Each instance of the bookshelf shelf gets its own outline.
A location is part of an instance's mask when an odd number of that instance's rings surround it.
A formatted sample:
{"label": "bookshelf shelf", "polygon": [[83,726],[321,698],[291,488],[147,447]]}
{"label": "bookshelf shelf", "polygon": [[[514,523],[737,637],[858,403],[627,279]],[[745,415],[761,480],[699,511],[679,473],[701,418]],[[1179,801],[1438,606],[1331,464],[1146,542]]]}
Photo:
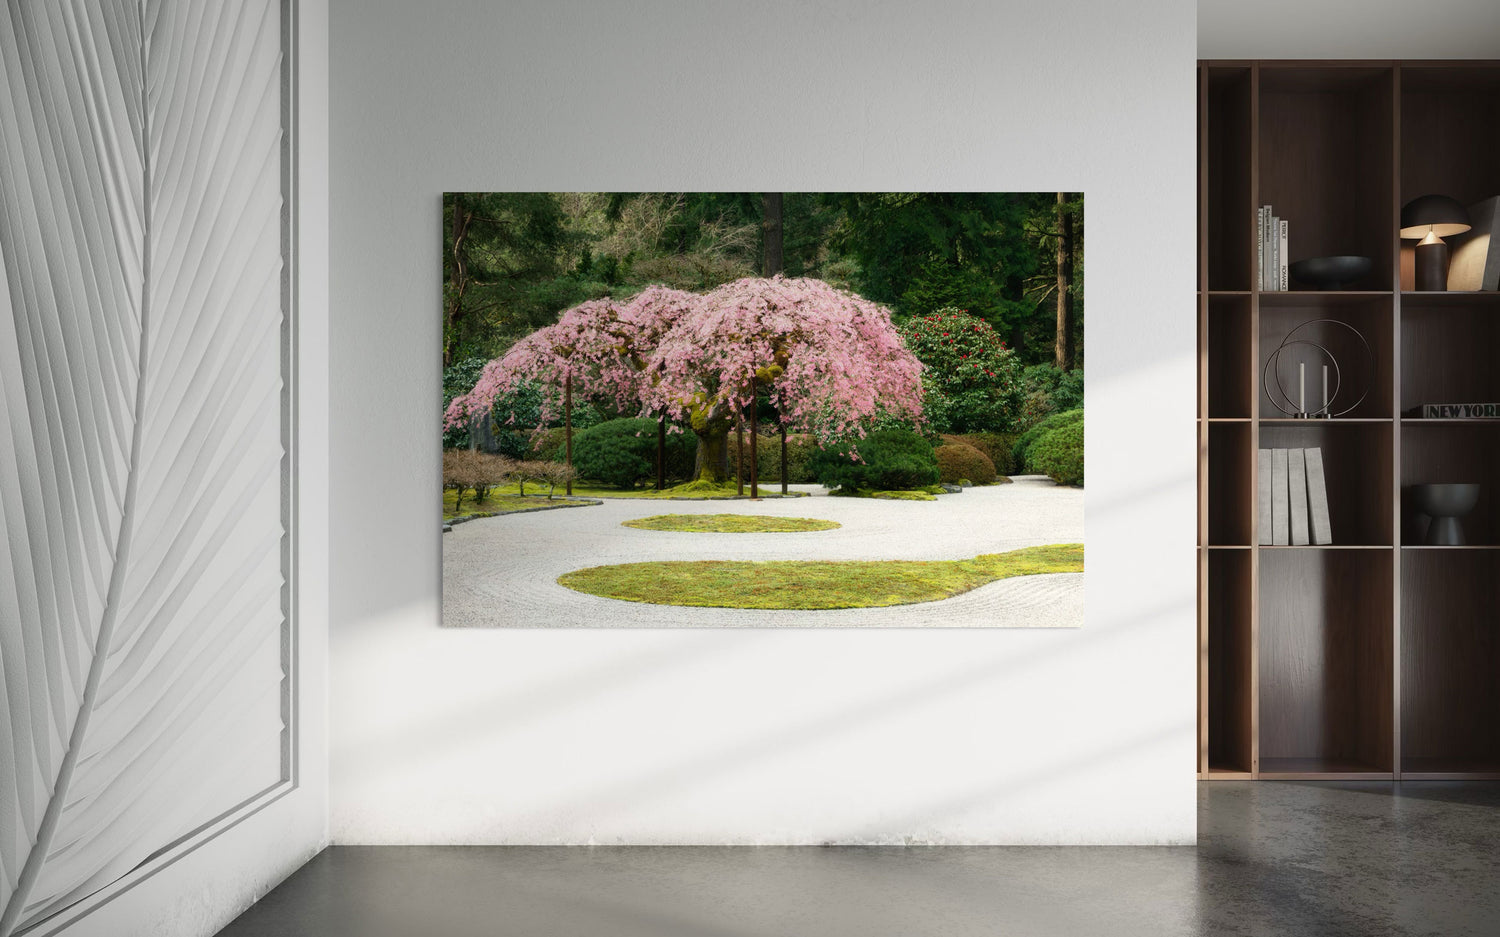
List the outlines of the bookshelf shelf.
{"label": "bookshelf shelf", "polygon": [[1261,544],[1258,549],[1266,551],[1321,550],[1325,551],[1334,550],[1344,551],[1367,550],[1390,550],[1394,547],[1390,544],[1320,544],[1298,545],[1269,545]]}
{"label": "bookshelf shelf", "polygon": [[1324,428],[1331,427],[1347,427],[1388,424],[1393,420],[1388,417],[1340,417],[1323,419],[1315,418],[1277,417],[1275,418],[1261,418],[1258,422],[1263,426],[1287,426]]}
{"label": "bookshelf shelf", "polygon": [[1314,291],[1293,289],[1285,291],[1264,291],[1258,292],[1262,308],[1290,306],[1320,309],[1361,304],[1368,301],[1391,297],[1393,291],[1356,290],[1341,291]]}
{"label": "bookshelf shelf", "polygon": [[[1396,235],[1401,204],[1434,191],[1470,204],[1500,193],[1500,62],[1231,62],[1199,63],[1199,376],[1200,776],[1209,779],[1353,779],[1500,778],[1500,569],[1500,419],[1424,419],[1407,415],[1428,404],[1500,403],[1500,293],[1413,291],[1411,247]],[[1261,383],[1269,360],[1293,329],[1318,318],[1335,320],[1316,340],[1328,346],[1347,324],[1369,344],[1369,352],[1334,349],[1345,386],[1370,389],[1353,411],[1333,419],[1298,419],[1279,411]],[[1315,447],[1323,450],[1333,545],[1258,546],[1256,452],[1260,449]],[[1372,271],[1348,290],[1259,289],[1256,227],[1262,204],[1289,222],[1289,260],[1348,253],[1371,257]],[[1480,482],[1480,503],[1462,519],[1464,546],[1424,545],[1427,520],[1411,508],[1410,486],[1445,482]],[[1303,349],[1278,359],[1288,392],[1306,375],[1308,402],[1321,401],[1322,363]]]}

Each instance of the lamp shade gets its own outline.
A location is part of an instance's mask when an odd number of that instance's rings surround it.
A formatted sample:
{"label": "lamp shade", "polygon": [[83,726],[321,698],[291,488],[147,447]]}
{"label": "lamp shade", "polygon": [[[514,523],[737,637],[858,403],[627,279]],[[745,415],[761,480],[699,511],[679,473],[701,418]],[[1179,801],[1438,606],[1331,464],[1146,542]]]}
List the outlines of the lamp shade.
{"label": "lamp shade", "polygon": [[1436,194],[1427,194],[1409,201],[1402,207],[1400,221],[1400,237],[1405,238],[1423,238],[1430,232],[1441,238],[1469,231],[1471,226],[1468,212],[1464,205],[1452,197]]}

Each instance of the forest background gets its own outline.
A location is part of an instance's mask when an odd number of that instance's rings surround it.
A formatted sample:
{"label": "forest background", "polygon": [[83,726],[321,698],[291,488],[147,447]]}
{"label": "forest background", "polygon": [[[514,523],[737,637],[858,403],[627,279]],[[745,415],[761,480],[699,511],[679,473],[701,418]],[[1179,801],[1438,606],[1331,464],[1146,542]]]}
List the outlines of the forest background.
{"label": "forest background", "polygon": [[[986,324],[1003,340],[1029,400],[1008,430],[1019,431],[1057,410],[1081,406],[1084,356],[1084,196],[1074,193],[448,193],[444,198],[443,403],[471,389],[486,361],[502,356],[516,340],[556,321],[562,311],[594,298],[628,299],[654,283],[698,293],[749,276],[814,277],[888,307],[898,327],[958,309]],[[461,428],[444,434],[444,447],[469,445],[468,432]]]}

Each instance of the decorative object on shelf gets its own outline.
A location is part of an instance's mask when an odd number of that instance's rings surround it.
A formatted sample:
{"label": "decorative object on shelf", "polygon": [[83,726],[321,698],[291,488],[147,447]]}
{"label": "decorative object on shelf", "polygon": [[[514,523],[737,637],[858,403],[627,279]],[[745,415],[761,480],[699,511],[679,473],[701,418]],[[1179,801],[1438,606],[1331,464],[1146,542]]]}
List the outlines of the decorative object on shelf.
{"label": "decorative object on shelf", "polygon": [[1424,543],[1430,545],[1455,546],[1464,545],[1465,541],[1459,519],[1475,507],[1480,494],[1481,486],[1475,483],[1420,484],[1412,486],[1414,509],[1431,518]]}
{"label": "decorative object on shelf", "polygon": [[1452,244],[1452,257],[1449,269],[1448,286],[1451,291],[1500,291],[1500,195],[1480,201],[1468,207],[1471,230],[1454,238]]}
{"label": "decorative object on shelf", "polygon": [[1415,250],[1415,289],[1419,291],[1447,291],[1448,279],[1451,250],[1443,238],[1461,234],[1470,230],[1471,223],[1468,211],[1463,204],[1452,197],[1438,194],[1427,194],[1409,201],[1402,207],[1400,221],[1400,237],[1404,239],[1421,239]]}
{"label": "decorative object on shelf", "polygon": [[1471,419],[1476,420],[1500,418],[1500,403],[1473,403],[1471,404],[1425,404],[1420,407],[1418,415],[1425,419]]}
{"label": "decorative object on shelf", "polygon": [[[1262,384],[1267,398],[1282,413],[1299,418],[1330,418],[1344,416],[1360,405],[1369,394],[1369,378],[1374,368],[1374,357],[1370,345],[1363,335],[1350,324],[1337,319],[1321,318],[1303,322],[1288,332],[1279,345],[1268,357],[1262,371]],[[1325,343],[1297,336],[1304,331],[1320,324],[1339,327],[1358,339],[1358,349],[1362,350],[1365,385],[1351,403],[1338,410],[1333,409],[1343,391],[1343,371],[1337,358]],[[1297,395],[1295,404],[1283,383],[1280,368],[1282,355],[1295,345],[1314,349],[1329,361],[1321,366],[1321,399],[1321,405],[1309,409],[1307,395],[1307,361],[1299,361]]]}
{"label": "decorative object on shelf", "polygon": [[1327,491],[1321,448],[1277,448],[1258,450],[1259,465],[1257,514],[1258,520],[1257,541],[1260,545],[1283,546],[1328,545],[1332,543]]}
{"label": "decorative object on shelf", "polygon": [[1259,209],[1257,222],[1259,283],[1262,291],[1288,291],[1289,266],[1288,261],[1288,223],[1285,218],[1275,215],[1273,206],[1267,204]]}
{"label": "decorative object on shelf", "polygon": [[1373,270],[1373,261],[1370,257],[1355,255],[1337,255],[1333,256],[1308,258],[1289,264],[1290,278],[1311,285],[1319,290],[1344,290]]}

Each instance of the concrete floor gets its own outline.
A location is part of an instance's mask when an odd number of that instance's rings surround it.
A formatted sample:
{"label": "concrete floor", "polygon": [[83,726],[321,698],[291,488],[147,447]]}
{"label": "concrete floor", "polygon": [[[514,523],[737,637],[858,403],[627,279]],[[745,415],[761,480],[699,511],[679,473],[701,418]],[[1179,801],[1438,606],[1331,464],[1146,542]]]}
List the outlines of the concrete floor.
{"label": "concrete floor", "polygon": [[1201,783],[1199,847],[716,848],[712,847],[336,847],[325,851],[222,932],[220,937],[395,937],[399,935],[525,937],[909,937],[925,935],[1132,937],[1136,935],[1293,935],[1297,936],[1500,935],[1500,784]]}

